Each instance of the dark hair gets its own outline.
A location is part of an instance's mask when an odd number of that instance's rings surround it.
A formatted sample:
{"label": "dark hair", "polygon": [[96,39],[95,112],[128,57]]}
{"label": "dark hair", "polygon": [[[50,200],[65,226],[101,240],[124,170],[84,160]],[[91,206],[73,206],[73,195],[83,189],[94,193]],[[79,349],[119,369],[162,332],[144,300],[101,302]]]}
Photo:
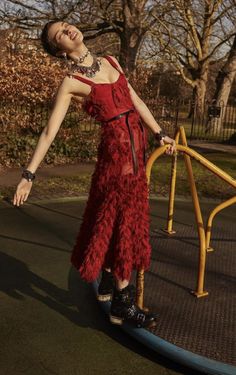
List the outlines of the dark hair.
{"label": "dark hair", "polygon": [[62,21],[61,19],[54,19],[54,20],[47,22],[44,26],[41,35],[40,34],[41,43],[45,51],[54,57],[63,58],[63,56],[61,55],[59,56],[56,54],[62,50],[55,44],[51,41],[49,40],[48,35],[49,28],[50,28],[52,24],[59,22],[63,22]]}

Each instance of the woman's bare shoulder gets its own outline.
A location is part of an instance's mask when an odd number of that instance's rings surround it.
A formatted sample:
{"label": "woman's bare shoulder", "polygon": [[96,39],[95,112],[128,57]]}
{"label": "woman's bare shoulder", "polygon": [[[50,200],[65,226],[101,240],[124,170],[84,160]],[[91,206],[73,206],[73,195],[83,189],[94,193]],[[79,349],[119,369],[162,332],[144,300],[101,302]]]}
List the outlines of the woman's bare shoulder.
{"label": "woman's bare shoulder", "polygon": [[63,78],[61,82],[59,87],[60,91],[64,93],[65,95],[67,94],[75,96],[80,96],[82,97],[88,94],[88,92],[87,94],[88,88],[83,83],[77,79],[74,79],[70,74],[66,74]]}
{"label": "woman's bare shoulder", "polygon": [[75,83],[79,84],[80,83],[78,80],[78,83],[75,79],[71,79],[73,78],[72,75],[68,74],[66,74],[63,78],[60,84],[60,87],[64,90],[69,92],[67,93],[71,92],[71,89]]}
{"label": "woman's bare shoulder", "polygon": [[124,72],[120,64],[119,63],[119,62],[116,57],[112,55],[107,55],[115,62],[122,72]]}

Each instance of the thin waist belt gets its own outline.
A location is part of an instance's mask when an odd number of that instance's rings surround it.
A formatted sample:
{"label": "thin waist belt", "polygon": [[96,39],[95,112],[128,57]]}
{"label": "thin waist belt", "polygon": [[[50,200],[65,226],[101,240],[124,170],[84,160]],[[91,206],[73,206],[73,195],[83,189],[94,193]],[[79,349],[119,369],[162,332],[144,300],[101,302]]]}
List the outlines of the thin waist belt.
{"label": "thin waist belt", "polygon": [[120,118],[124,116],[124,115],[128,115],[130,113],[135,111],[135,110],[131,108],[130,110],[123,112],[107,120],[105,120],[105,122],[109,122]]}
{"label": "thin waist belt", "polygon": [[[124,116],[126,116],[126,123],[129,133],[131,145],[132,156],[133,164],[134,174],[137,174],[138,172],[138,163],[136,154],[135,149],[133,133],[131,126],[130,128],[129,119],[129,115],[130,113],[135,111],[136,110],[131,108],[130,110],[123,112],[109,119],[104,121],[104,122],[108,122],[119,119],[120,118]],[[142,133],[143,145],[143,159],[145,165],[146,159],[145,147],[144,136],[144,130],[141,121],[139,121],[139,125],[141,129]]]}

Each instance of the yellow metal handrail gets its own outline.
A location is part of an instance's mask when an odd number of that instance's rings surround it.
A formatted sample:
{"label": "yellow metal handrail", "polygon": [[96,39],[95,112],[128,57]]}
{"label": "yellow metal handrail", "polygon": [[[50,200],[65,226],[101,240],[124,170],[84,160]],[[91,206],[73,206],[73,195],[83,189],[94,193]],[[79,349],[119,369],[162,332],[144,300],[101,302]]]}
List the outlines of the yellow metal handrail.
{"label": "yellow metal handrail", "polygon": [[210,214],[207,221],[206,228],[205,233],[206,231],[206,251],[211,252],[209,251],[213,251],[213,248],[211,247],[210,246],[211,232],[212,226],[212,222],[216,214],[220,212],[221,210],[230,206],[236,203],[236,196],[235,196],[231,198],[224,202],[223,202],[213,209]]}
{"label": "yellow metal handrail", "polygon": [[[208,291],[204,291],[204,283],[206,259],[206,251],[213,251],[209,246],[213,219],[217,213],[235,203],[236,203],[236,196],[222,203],[212,210],[207,221],[206,228],[204,228],[203,220],[193,173],[191,161],[191,157],[198,161],[206,168],[211,171],[236,189],[236,180],[234,179],[228,174],[201,155],[187,146],[187,142],[185,134],[184,127],[181,126],[178,130],[175,137],[176,145],[176,153],[173,155],[170,186],[168,211],[167,228],[164,230],[170,235],[175,233],[172,227],[173,225],[174,200],[175,194],[176,176],[177,164],[177,155],[178,151],[184,153],[184,159],[188,175],[193,203],[199,238],[199,258],[198,269],[197,286],[193,294],[198,297],[202,297],[208,295]],[[144,270],[138,270],[136,279],[137,291],[136,301],[140,308],[143,308],[144,286]],[[146,169],[147,182],[150,184],[150,179],[151,171],[154,161],[159,157],[164,154],[169,145],[163,145],[165,146],[158,147],[150,156],[147,162]],[[180,136],[182,141],[182,145],[179,144],[179,140]]]}

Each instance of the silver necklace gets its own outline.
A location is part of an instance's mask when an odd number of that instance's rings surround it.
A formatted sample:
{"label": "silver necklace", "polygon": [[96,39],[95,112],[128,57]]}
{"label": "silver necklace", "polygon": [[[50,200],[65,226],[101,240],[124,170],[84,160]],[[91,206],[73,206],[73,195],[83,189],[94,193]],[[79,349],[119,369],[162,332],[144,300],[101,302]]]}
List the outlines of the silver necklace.
{"label": "silver necklace", "polygon": [[84,54],[79,57],[76,58],[77,63],[83,63],[84,59],[90,54],[90,52],[87,48],[87,50]]}
{"label": "silver necklace", "polygon": [[95,55],[90,52],[93,58],[93,61],[91,65],[89,66],[79,65],[78,60],[71,63],[71,70],[73,73],[78,72],[79,72],[86,75],[88,78],[94,77],[97,71],[100,71],[101,59],[99,58]]}

